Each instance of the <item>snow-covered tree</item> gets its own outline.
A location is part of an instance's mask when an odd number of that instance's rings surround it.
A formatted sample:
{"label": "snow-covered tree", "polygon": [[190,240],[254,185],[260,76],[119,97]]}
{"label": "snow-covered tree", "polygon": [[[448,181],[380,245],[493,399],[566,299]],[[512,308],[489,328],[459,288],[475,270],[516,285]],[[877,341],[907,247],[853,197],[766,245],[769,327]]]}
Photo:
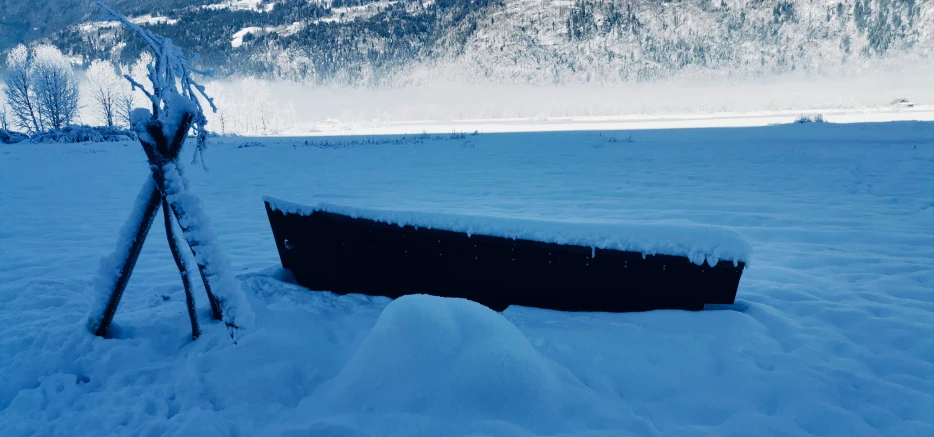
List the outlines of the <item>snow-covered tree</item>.
{"label": "snow-covered tree", "polygon": [[118,77],[114,66],[110,61],[102,60],[96,60],[91,63],[87,71],[88,84],[95,111],[103,124],[112,128],[118,118],[121,94],[130,94],[127,92],[121,93],[126,86],[124,81]]}
{"label": "snow-covered tree", "polygon": [[33,60],[27,48],[22,44],[11,50],[7,58],[7,68],[4,93],[6,97],[7,103],[10,107],[12,119],[15,124],[29,133],[35,133],[44,131],[38,109],[38,104],[32,78]]}
{"label": "snow-covered tree", "polygon": [[231,97],[229,87],[219,81],[213,81],[205,84],[206,89],[213,98],[218,110],[212,113],[206,114],[210,123],[216,125],[216,131],[223,135],[229,132],[232,127],[231,122],[231,117],[226,107],[231,104],[233,100]]}
{"label": "snow-covered tree", "polygon": [[247,135],[264,135],[277,134],[295,125],[297,119],[295,107],[291,102],[284,103],[273,96],[266,82],[253,77],[229,83],[212,82],[208,84],[216,101],[223,102],[220,109],[211,118],[223,132]]}
{"label": "snow-covered tree", "polygon": [[244,80],[241,86],[244,91],[243,102],[245,108],[251,108],[251,110],[237,112],[242,116],[246,131],[252,134],[256,133],[264,135],[268,134],[271,126],[274,109],[266,83],[255,78],[251,77]]}
{"label": "snow-covered tree", "polygon": [[79,87],[77,78],[69,62],[59,50],[53,46],[41,45],[34,50],[33,63],[30,76],[35,92],[37,111],[45,126],[50,129],[60,129],[71,124],[78,114],[79,100]]}

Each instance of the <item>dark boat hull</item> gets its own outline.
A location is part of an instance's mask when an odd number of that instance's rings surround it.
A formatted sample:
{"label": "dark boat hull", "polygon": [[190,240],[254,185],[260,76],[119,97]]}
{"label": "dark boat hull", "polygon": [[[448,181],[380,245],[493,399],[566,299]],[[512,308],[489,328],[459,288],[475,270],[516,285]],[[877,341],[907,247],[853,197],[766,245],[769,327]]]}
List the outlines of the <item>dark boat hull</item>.
{"label": "dark boat hull", "polygon": [[346,294],[355,293],[394,298],[411,293],[470,299],[496,310],[516,305],[567,311],[625,312],[664,309],[700,310],[707,304],[733,304],[745,263],[720,262],[714,267],[692,263],[687,257],[638,253],[488,236],[410,226],[405,227],[333,213],[318,211],[305,215],[275,210],[267,201],[266,209],[283,267],[291,271],[299,284],[312,290]]}

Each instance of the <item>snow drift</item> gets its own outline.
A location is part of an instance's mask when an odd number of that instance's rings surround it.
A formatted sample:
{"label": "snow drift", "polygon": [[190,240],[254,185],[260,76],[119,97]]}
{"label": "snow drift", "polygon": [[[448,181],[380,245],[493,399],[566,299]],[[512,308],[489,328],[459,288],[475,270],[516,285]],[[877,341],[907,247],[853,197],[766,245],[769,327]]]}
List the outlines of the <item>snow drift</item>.
{"label": "snow drift", "polygon": [[544,422],[553,423],[584,389],[571,374],[539,354],[521,332],[500,314],[470,300],[422,295],[408,295],[395,300],[387,306],[358,350],[334,380],[326,398],[332,407],[343,410],[385,412],[415,412],[436,415],[511,420],[533,428]]}
{"label": "snow drift", "polygon": [[[369,413],[386,415],[413,414],[435,418],[449,424],[448,431],[466,428],[467,422],[508,423],[539,432],[568,431],[572,429],[567,418],[598,420],[604,416],[592,398],[593,393],[570,372],[538,352],[522,332],[502,315],[470,300],[422,295],[409,295],[394,300],[383,310],[369,334],[335,378],[299,406],[299,410],[311,409],[339,414]],[[347,435],[363,435],[357,431],[343,429]],[[312,430],[321,431],[319,422]]]}

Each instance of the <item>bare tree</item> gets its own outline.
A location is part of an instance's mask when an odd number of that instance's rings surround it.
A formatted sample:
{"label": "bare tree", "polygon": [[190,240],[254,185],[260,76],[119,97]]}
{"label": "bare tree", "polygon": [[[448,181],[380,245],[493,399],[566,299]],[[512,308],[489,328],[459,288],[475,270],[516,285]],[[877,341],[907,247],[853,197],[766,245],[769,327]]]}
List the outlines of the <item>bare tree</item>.
{"label": "bare tree", "polygon": [[[139,101],[145,101],[146,93],[151,92],[147,89],[139,90],[135,89],[131,86],[124,83],[119,89],[116,99],[116,106],[117,118],[128,127],[131,127],[130,116],[133,110],[138,104]],[[132,65],[120,65],[120,75],[143,86],[147,80],[148,68],[154,61],[150,53],[145,51],[140,54],[140,58]]]}
{"label": "bare tree", "polygon": [[41,132],[43,128],[38,112],[36,97],[32,79],[33,61],[27,48],[22,44],[11,50],[7,58],[7,72],[5,78],[6,87],[4,91],[15,124],[29,133]]}
{"label": "bare tree", "polygon": [[215,103],[219,110],[206,114],[209,122],[219,124],[219,132],[222,136],[228,132],[228,125],[231,121],[228,111],[221,108],[228,103],[229,88],[219,81],[208,82],[205,86]]}
{"label": "bare tree", "polygon": [[221,124],[226,132],[251,135],[261,135],[276,134],[295,125],[296,115],[294,106],[289,102],[284,103],[274,96],[264,81],[251,77],[242,80],[230,83],[226,86],[217,83],[211,84],[217,99],[224,101],[223,108],[219,110],[213,119]]}
{"label": "bare tree", "polygon": [[71,124],[77,115],[79,99],[79,88],[77,78],[69,63],[61,52],[53,46],[44,45],[36,48],[34,55],[34,65],[30,75],[35,91],[37,111],[46,126],[51,129],[60,129]]}
{"label": "bare tree", "polygon": [[121,124],[131,128],[130,116],[135,106],[135,100],[131,91],[125,91],[119,93],[116,97],[115,109],[117,120],[119,120]]}
{"label": "bare tree", "polygon": [[0,102],[0,130],[4,130],[6,131],[10,130],[9,119],[7,107],[4,102]]}
{"label": "bare tree", "polygon": [[[117,117],[121,124],[129,128],[133,127],[131,126],[130,116],[134,108],[136,107],[135,102],[134,90],[130,87],[120,87],[116,99],[116,109]],[[121,77],[122,76],[127,76],[130,71],[130,67],[122,63],[119,67]]]}
{"label": "bare tree", "polygon": [[[92,62],[87,71],[88,84],[95,111],[106,126],[111,127],[115,126],[115,120],[118,115],[122,88],[124,87],[124,82],[117,76],[115,68],[111,62],[104,60],[96,60]],[[122,94],[131,95],[127,86],[127,92]]]}

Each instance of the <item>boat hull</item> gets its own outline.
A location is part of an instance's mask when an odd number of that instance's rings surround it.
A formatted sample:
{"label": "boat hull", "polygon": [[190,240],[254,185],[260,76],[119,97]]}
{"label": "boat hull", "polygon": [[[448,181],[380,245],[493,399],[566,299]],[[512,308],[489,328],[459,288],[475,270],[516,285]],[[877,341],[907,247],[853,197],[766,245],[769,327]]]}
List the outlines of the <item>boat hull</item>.
{"label": "boat hull", "polygon": [[623,312],[666,309],[701,310],[707,304],[733,304],[745,263],[721,262],[712,267],[706,264],[698,265],[683,256],[657,255],[489,236],[411,226],[403,226],[317,210],[309,214],[287,213],[274,209],[267,201],[266,209],[283,267],[292,272],[298,284],[312,290],[348,294],[355,293],[394,298],[411,293],[470,299],[498,311],[516,305],[566,311]]}

